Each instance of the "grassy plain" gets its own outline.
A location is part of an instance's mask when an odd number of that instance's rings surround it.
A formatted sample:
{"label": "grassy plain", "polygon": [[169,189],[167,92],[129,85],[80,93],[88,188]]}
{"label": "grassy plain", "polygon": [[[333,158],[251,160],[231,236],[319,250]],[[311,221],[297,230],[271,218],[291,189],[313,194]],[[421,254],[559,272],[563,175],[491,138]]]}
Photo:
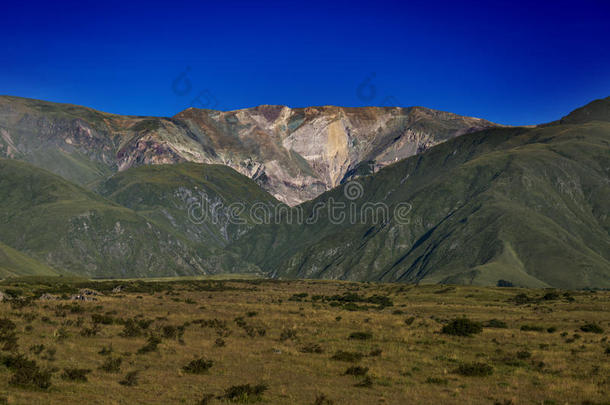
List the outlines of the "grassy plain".
{"label": "grassy plain", "polygon": [[[13,298],[0,303],[0,404],[204,404],[259,403],[280,404],[608,404],[610,376],[610,343],[607,338],[610,327],[610,293],[606,291],[572,291],[432,285],[380,284],[318,281],[221,280],[91,281],[82,279],[31,277],[0,282],[0,290]],[[68,298],[86,286],[101,293],[91,301],[75,301]],[[57,300],[38,299],[44,293],[58,296]],[[473,322],[451,323],[464,317]]]}

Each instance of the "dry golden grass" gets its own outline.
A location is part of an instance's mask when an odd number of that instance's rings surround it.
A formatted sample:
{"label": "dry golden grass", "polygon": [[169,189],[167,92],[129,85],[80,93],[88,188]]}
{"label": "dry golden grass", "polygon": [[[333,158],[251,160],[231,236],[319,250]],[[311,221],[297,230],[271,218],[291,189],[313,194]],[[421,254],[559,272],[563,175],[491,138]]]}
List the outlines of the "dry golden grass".
{"label": "dry golden grass", "polygon": [[[334,404],[608,404],[610,373],[607,334],[610,324],[610,292],[570,292],[573,301],[559,292],[559,299],[541,300],[548,291],[456,286],[421,286],[313,281],[225,281],[180,280],[154,283],[156,292],[147,291],[145,282],[91,282],[91,287],[106,292],[94,302],[75,302],[77,313],[56,307],[74,302],[66,300],[34,300],[23,306],[8,302],[0,303],[0,318],[8,318],[17,325],[18,348],[0,352],[4,358],[18,351],[44,368],[54,369],[50,389],[19,388],[9,384],[13,371],[0,365],[0,397],[12,404],[197,404],[207,394],[213,395],[208,404],[233,403],[219,397],[231,386],[246,384],[267,384],[261,403],[280,404],[313,404],[322,393]],[[482,323],[494,318],[506,322],[507,328],[483,328],[483,332],[466,338],[439,333],[447,321],[463,316]],[[16,289],[24,296],[39,296],[42,291],[56,292],[77,287],[32,281],[7,283],[2,289]],[[376,295],[389,297],[394,305],[381,307],[374,303],[356,302],[359,310],[347,310],[344,302],[311,297],[341,295],[348,292],[367,298]],[[140,337],[122,337],[124,319],[148,319],[153,321]],[[463,363],[482,363],[493,367],[491,376],[464,376],[454,371]],[[98,354],[102,348],[112,346],[112,356],[123,358],[119,374],[98,369],[109,356]],[[182,368],[198,357],[214,361],[207,373],[189,373]],[[60,377],[65,368],[91,369],[86,382],[74,382]],[[96,336],[82,337],[81,330],[93,327],[92,314],[111,316],[113,324],[100,324]],[[363,353],[362,359],[354,363],[331,359],[338,350]],[[162,338],[155,351],[138,354],[151,334]],[[138,384],[131,386],[119,384],[128,372],[138,370]],[[579,330],[586,322],[602,326],[604,333],[586,333]],[[350,366],[368,367],[367,376],[344,375]],[[166,326],[184,326],[183,336],[164,337],[173,333]],[[518,305],[512,299],[521,292],[534,300]],[[112,286],[124,284],[133,292],[110,293]],[[542,332],[520,330],[522,325],[543,326]],[[46,347],[39,355],[29,348],[41,344]],[[53,360],[48,359],[46,348],[57,349]],[[357,335],[349,338],[353,332],[370,332],[372,337]],[[226,322],[226,327],[211,324],[214,319]],[[413,317],[410,326],[404,321]],[[306,297],[290,297],[305,293]],[[309,344],[309,352],[301,352]]]}

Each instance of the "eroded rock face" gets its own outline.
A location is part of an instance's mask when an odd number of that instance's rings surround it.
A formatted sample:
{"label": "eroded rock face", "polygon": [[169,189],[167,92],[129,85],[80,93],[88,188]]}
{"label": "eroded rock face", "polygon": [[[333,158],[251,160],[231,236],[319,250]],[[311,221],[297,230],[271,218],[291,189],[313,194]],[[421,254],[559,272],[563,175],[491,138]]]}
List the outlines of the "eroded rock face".
{"label": "eroded rock face", "polygon": [[11,97],[0,97],[0,156],[23,159],[82,184],[88,184],[115,172],[139,165],[176,163],[187,161],[227,165],[251,178],[280,201],[294,205],[313,198],[351,178],[374,172],[387,165],[421,152],[447,139],[496,125],[488,121],[417,107],[406,108],[384,107],[345,108],[330,106],[291,109],[285,106],[263,106],[227,112],[189,108],[172,118],[156,118],[112,115],[82,107]]}

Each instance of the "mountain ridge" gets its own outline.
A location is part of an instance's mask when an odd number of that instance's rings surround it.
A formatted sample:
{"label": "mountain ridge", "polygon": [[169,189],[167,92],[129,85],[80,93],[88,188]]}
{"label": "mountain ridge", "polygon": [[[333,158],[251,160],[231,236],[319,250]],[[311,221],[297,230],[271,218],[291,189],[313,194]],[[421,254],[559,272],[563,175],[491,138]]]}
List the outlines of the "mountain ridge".
{"label": "mountain ridge", "polygon": [[390,163],[420,152],[451,137],[497,125],[485,120],[419,107],[344,107],[330,106],[295,108],[265,105],[232,111],[199,110],[192,107],[170,117],[121,116],[69,104],[60,104],[10,96],[0,98],[0,156],[21,159],[51,171],[79,184],[89,187],[118,171],[141,165],[186,162],[224,164],[253,179],[276,198],[292,206],[312,198],[350,178],[376,171]]}

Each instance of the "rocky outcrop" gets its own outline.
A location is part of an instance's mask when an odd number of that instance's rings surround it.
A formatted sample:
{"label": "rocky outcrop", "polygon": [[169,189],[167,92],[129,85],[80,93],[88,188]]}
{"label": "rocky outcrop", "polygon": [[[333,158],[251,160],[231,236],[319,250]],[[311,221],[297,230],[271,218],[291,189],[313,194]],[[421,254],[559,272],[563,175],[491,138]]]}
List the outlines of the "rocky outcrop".
{"label": "rocky outcrop", "polygon": [[382,167],[416,154],[453,137],[496,125],[488,121],[419,107],[404,108],[386,107],[345,108],[332,106],[299,108],[266,105],[228,112],[190,108],[171,118],[121,116],[99,112],[88,108],[12,97],[0,97],[0,156],[22,159],[84,185],[94,183],[114,172],[140,165],[173,163],[186,161],[226,165],[251,178],[280,201],[294,205],[313,198],[351,178],[378,171]]}

